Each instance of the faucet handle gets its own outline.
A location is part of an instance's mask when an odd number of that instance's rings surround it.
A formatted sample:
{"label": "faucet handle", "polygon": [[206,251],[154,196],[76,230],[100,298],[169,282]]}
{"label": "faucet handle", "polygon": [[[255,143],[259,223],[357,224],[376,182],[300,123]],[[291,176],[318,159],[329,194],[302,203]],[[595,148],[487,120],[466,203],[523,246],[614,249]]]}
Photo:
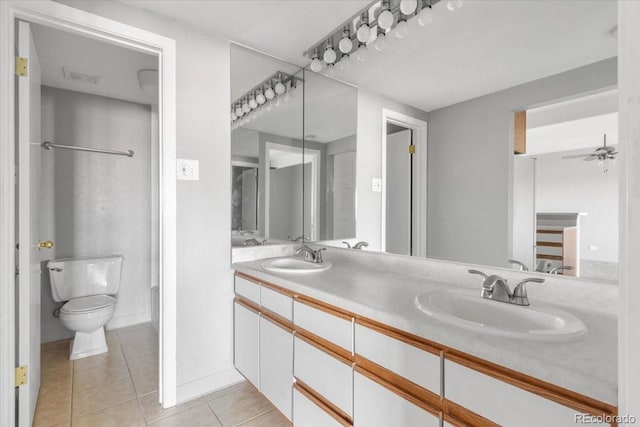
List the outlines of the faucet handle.
{"label": "faucet handle", "polygon": [[326,250],[326,248],[321,248],[315,251],[314,252],[314,262],[317,263],[322,263],[323,261],[322,252]]}
{"label": "faucet handle", "polygon": [[545,282],[545,279],[539,278],[526,278],[519,282],[516,286],[513,291],[512,297],[513,299],[513,303],[519,305],[528,306],[529,302],[527,292],[525,285],[530,282],[537,283],[541,283]]}
{"label": "faucet handle", "polygon": [[482,272],[478,270],[471,269],[467,271],[472,274],[476,274],[482,276],[485,281],[489,276],[483,272]]}
{"label": "faucet handle", "polygon": [[522,271],[528,271],[528,267],[523,263],[519,261],[511,259],[507,260],[507,264],[508,263],[517,265],[520,269]]}
{"label": "faucet handle", "polygon": [[351,248],[351,244],[350,246],[349,242],[345,241],[341,242],[346,245],[347,248]]}

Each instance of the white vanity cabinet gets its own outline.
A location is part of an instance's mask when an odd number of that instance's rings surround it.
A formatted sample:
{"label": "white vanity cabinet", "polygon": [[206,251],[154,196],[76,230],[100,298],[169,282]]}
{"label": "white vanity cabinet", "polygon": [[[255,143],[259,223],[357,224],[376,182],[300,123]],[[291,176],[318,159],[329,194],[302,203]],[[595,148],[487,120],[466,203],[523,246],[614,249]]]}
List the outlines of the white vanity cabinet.
{"label": "white vanity cabinet", "polygon": [[293,332],[263,315],[260,319],[259,347],[260,351],[259,364],[260,390],[284,416],[292,421],[292,408]]}
{"label": "white vanity cabinet", "polygon": [[294,386],[293,399],[294,425],[297,427],[346,427],[351,426],[351,423],[336,415],[332,409],[327,406],[320,400],[304,389]]}
{"label": "white vanity cabinet", "polygon": [[259,312],[240,302],[236,301],[234,304],[234,364],[237,370],[250,382],[257,388],[260,389],[259,361],[259,335],[260,329]]}

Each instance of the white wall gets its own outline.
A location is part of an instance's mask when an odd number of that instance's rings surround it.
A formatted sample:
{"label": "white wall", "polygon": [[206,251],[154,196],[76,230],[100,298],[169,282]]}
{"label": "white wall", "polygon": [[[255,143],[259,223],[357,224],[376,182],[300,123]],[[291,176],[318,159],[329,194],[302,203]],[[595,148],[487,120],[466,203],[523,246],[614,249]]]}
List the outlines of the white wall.
{"label": "white wall", "polygon": [[381,193],[372,191],[372,179],[382,177],[382,110],[387,109],[422,120],[427,121],[427,113],[418,109],[402,104],[382,96],[362,90],[358,90],[357,158],[356,174],[357,178],[356,193],[356,232],[358,240],[366,241],[371,245],[366,249],[379,251],[381,247],[381,210],[382,202]]}
{"label": "white wall", "polygon": [[[607,164],[608,172],[603,174],[603,167],[598,166],[596,161],[585,162],[579,159],[564,160],[560,158],[567,153],[554,153],[536,156],[536,212],[580,212],[588,214],[580,217],[580,259],[611,262],[618,262],[618,166]],[[589,246],[597,246],[598,250],[590,250]]]}
{"label": "white wall", "polygon": [[612,58],[603,61],[430,112],[428,134],[428,256],[438,258],[485,265],[504,266],[511,252],[512,238],[512,212],[511,201],[513,153],[513,113],[534,106],[614,86],[617,81],[617,60]]}
{"label": "white wall", "polygon": [[521,156],[514,156],[513,183],[513,239],[511,259],[519,261],[527,265],[530,270],[534,270],[536,264],[534,254],[534,240],[536,223],[534,199],[535,197],[535,160],[529,157]]}
{"label": "white wall", "polygon": [[[56,143],[114,150],[134,150],[134,158],[56,149],[42,151],[43,174],[42,191],[46,196],[41,219],[48,232],[47,238],[55,241],[55,248],[48,254],[52,258],[80,257],[119,254],[124,256],[123,270],[115,314],[106,328],[122,327],[150,320],[150,291],[152,270],[157,268],[157,260],[151,259],[151,106],[42,86],[42,139]],[[53,301],[47,269],[43,267],[41,333],[43,343],[73,336],[51,312],[63,303]]]}
{"label": "white wall", "polygon": [[228,41],[198,32],[175,21],[110,1],[86,1],[70,0],[63,3],[176,40],[177,58],[177,158],[199,160],[200,181],[178,181],[177,189],[177,364],[178,402],[240,379],[232,364],[232,312],[233,284],[230,266],[230,230],[231,214],[229,206],[231,188],[229,107],[230,93],[230,47]]}

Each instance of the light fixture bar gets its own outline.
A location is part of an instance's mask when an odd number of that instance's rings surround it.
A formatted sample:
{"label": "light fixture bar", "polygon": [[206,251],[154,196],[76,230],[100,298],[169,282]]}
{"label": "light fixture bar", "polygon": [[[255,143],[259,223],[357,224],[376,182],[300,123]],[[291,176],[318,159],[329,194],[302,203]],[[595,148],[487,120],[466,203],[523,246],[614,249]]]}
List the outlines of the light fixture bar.
{"label": "light fixture bar", "polygon": [[295,88],[298,81],[303,82],[302,78],[281,71],[277,71],[271,75],[260,83],[255,86],[246,92],[231,103],[232,106],[242,102],[245,99],[252,96],[255,92],[264,89],[268,85],[275,81],[280,81],[286,85],[290,80]]}
{"label": "light fixture bar", "polygon": [[[402,15],[405,20],[417,15],[422,8],[426,7],[430,7],[440,2],[442,0],[419,0],[417,1],[422,7],[417,7],[415,11],[409,15],[403,15],[400,9],[401,0],[374,0],[349,18],[337,27],[326,36],[321,39],[304,52],[303,56],[309,59],[313,59],[313,54],[317,51],[320,57],[325,50],[330,39],[333,46],[338,46],[339,41],[344,35],[344,30],[348,28],[352,40],[356,40],[357,29],[362,25],[362,16],[368,16],[369,22],[365,23],[371,28],[372,34],[377,34],[378,28],[377,20],[380,13],[387,4],[389,9],[394,17],[394,24],[389,30],[393,29],[398,21],[398,17]],[[356,50],[359,44],[357,41],[353,46]]]}

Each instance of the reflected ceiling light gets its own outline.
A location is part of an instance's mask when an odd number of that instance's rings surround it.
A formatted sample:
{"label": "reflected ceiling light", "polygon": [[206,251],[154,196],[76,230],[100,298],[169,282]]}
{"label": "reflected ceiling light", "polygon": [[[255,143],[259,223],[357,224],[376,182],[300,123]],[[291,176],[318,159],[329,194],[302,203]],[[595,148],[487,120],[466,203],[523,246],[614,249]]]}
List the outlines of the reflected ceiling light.
{"label": "reflected ceiling light", "polygon": [[409,15],[413,14],[416,10],[418,5],[418,0],[401,0],[400,3],[400,11],[405,15]]}
{"label": "reflected ceiling light", "polygon": [[335,68],[333,64],[328,64],[327,67],[326,71],[326,75],[330,76],[334,76],[335,74]]}
{"label": "reflected ceiling light", "polygon": [[425,4],[421,10],[419,12],[417,16],[419,25],[424,26],[428,25],[433,22],[433,13],[431,5],[427,4]]}
{"label": "reflected ceiling light", "polygon": [[[332,75],[338,70],[348,69],[350,65],[349,59],[355,56],[357,60],[363,61],[368,57],[367,45],[369,41],[378,52],[384,50],[389,41],[387,37],[390,31],[399,39],[404,39],[409,35],[411,27],[410,21],[415,18],[419,25],[426,26],[434,20],[434,14],[445,8],[456,10],[462,6],[464,0],[374,0],[304,52],[303,55],[310,60],[310,68],[314,73],[323,71],[327,75]],[[432,6],[443,1],[441,8],[436,8],[435,13]],[[336,66],[330,68],[329,64]]]}
{"label": "reflected ceiling light", "polygon": [[356,34],[358,40],[362,43],[366,43],[369,39],[371,35],[371,30],[369,26],[369,18],[368,13],[364,13],[361,18],[361,24],[358,29]]}
{"label": "reflected ceiling light", "polygon": [[386,40],[386,36],[383,29],[378,29],[378,34],[375,41],[374,42],[374,48],[378,51],[382,51],[385,47],[387,42]]}
{"label": "reflected ceiling light", "polygon": [[344,54],[349,54],[353,48],[353,44],[350,37],[350,33],[348,28],[344,30],[342,39],[340,41],[338,46],[340,51]]}
{"label": "reflected ceiling light", "polygon": [[397,38],[402,39],[407,37],[410,31],[408,24],[405,18],[403,16],[399,21],[395,29],[395,34]]}
{"label": "reflected ceiling light", "polygon": [[449,11],[454,12],[462,7],[463,3],[463,0],[447,0],[446,5],[446,6]]}
{"label": "reflected ceiling light", "polygon": [[295,94],[298,81],[303,81],[300,78],[280,71],[277,71],[266,79],[241,96],[231,103],[231,128],[235,129],[260,116],[266,111],[270,111],[273,105],[279,105],[282,101],[286,101],[293,97]]}

